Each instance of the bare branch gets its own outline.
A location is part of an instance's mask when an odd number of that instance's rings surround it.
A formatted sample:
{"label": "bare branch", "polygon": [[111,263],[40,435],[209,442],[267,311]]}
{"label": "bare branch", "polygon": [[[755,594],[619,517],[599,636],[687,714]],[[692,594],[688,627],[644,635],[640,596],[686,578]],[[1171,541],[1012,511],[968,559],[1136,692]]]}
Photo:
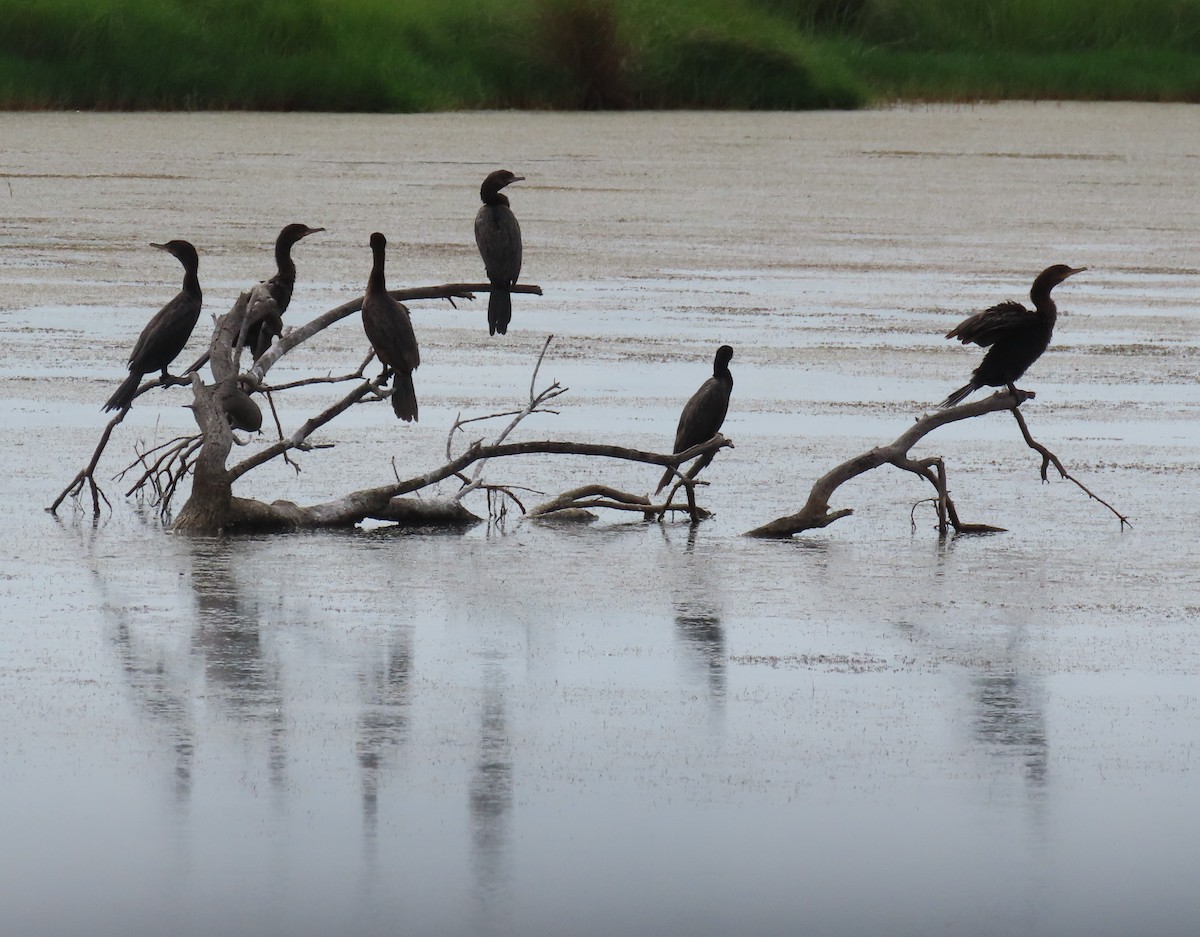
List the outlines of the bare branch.
{"label": "bare branch", "polygon": [[1043,460],[1040,469],[1040,476],[1043,482],[1048,482],[1048,467],[1052,463],[1063,479],[1072,482],[1090,498],[1108,509],[1119,521],[1120,529],[1133,526],[1127,516],[1120,513],[1116,508],[1093,492],[1081,482],[1068,473],[1058,456],[1033,438],[1024,418],[1018,409],[1013,408],[1012,412],[1027,445],[1041,455]]}
{"label": "bare branch", "polygon": [[100,517],[100,501],[111,509],[111,504],[95,481],[94,474],[115,427],[121,423],[128,412],[128,408],[123,408],[112,417],[104,430],[89,462],[60,493],[46,510],[55,515],[59,507],[66,498],[76,499],[82,492],[84,485],[87,484],[92,497],[93,517]]}
{"label": "bare branch", "polygon": [[849,480],[886,463],[919,475],[933,484],[943,502],[947,519],[958,532],[980,532],[997,528],[957,523],[957,515],[946,491],[943,467],[940,480],[930,461],[916,462],[909,459],[908,452],[922,438],[943,425],[1003,410],[1012,410],[1035,395],[1031,392],[1018,390],[1015,397],[1005,389],[976,402],[936,411],[923,417],[890,445],[877,447],[842,463],[819,478],[813,486],[804,507],[797,513],[779,518],[748,532],[746,536],[765,538],[786,538],[803,531],[824,527],[854,512],[848,508],[830,510],[829,501],[836,489]]}
{"label": "bare branch", "polygon": [[[535,392],[536,380],[546,353],[554,337],[551,333],[545,339],[532,372],[528,404],[520,409],[464,419],[457,416],[449,432],[446,443],[446,459],[452,459],[452,443],[455,433],[471,422],[512,416],[511,422],[496,436],[493,445],[502,443],[523,420],[534,412],[555,413],[559,412],[543,407],[544,403],[567,392],[567,388],[563,388],[556,382],[539,393]],[[471,477],[459,473],[455,473],[464,484],[452,499],[459,502],[473,491],[484,490],[488,492],[489,511],[492,504],[491,496],[494,491],[510,498],[524,514],[524,505],[507,487],[486,485],[482,479],[482,472],[487,460],[480,460],[476,465]]]}
{"label": "bare branch", "polygon": [[1071,481],[1119,518],[1122,528],[1130,526],[1127,518],[1067,473],[1055,455],[1033,439],[1019,408],[1022,403],[1037,396],[1032,392],[1015,389],[999,391],[980,401],[934,412],[917,420],[909,430],[888,446],[881,446],[840,464],[816,481],[804,506],[797,514],[779,518],[746,534],[755,538],[788,537],[796,533],[825,526],[852,513],[851,509],[829,510],[829,499],[839,485],[886,463],[924,478],[935,488],[940,532],[973,533],[997,532],[1004,529],[988,525],[963,523],[949,494],[944,463],[940,457],[920,460],[912,460],[907,453],[920,439],[942,425],[1003,410],[1012,412],[1028,445],[1043,456],[1041,476],[1046,481],[1047,467],[1052,462],[1063,477]]}
{"label": "bare branch", "polygon": [[283,438],[229,469],[228,474],[231,482],[253,469],[293,449],[302,448],[310,435],[367,396],[376,395],[387,379],[381,376],[365,381],[319,414],[309,419],[290,436]]}
{"label": "bare branch", "polygon": [[[254,364],[245,377],[256,386],[262,382],[263,377],[278,360],[294,348],[329,326],[361,309],[363,300],[362,295],[317,317],[304,325],[290,330],[275,342]],[[460,283],[431,287],[423,287],[389,291],[391,296],[401,302],[408,302],[431,299],[474,299],[474,294],[491,292],[491,283]],[[531,284],[518,284],[511,287],[512,292],[542,295],[542,287]]]}
{"label": "bare branch", "polygon": [[[571,517],[577,517],[576,512],[581,512],[590,519],[595,519],[588,510],[592,508],[641,513],[647,520],[662,516],[669,512],[684,511],[692,512],[693,506],[677,505],[666,502],[657,506],[646,496],[623,492],[605,485],[594,484],[575,488],[561,494],[550,500],[531,509],[527,516],[535,518],[551,517],[569,512]],[[710,512],[697,507],[697,519],[711,516]]]}
{"label": "bare branch", "polygon": [[237,529],[286,529],[348,526],[368,518],[385,518],[393,508],[393,500],[431,486],[458,474],[476,461],[516,456],[553,454],[598,457],[638,462],[668,467],[732,444],[719,434],[711,440],[678,454],[663,454],[610,445],[547,440],[483,446],[477,443],[460,456],[433,470],[389,485],[354,492],[333,501],[308,507],[300,507],[289,502],[269,504],[232,497],[224,514],[213,514],[211,519],[181,513],[175,528],[197,532],[216,533]]}
{"label": "bare branch", "polygon": [[[168,442],[140,453],[139,458],[116,475],[115,479],[120,479],[140,465],[143,471],[124,494],[128,497],[136,494],[147,484],[151,485],[160,501],[165,486],[171,482],[173,467],[177,462],[182,463],[183,469],[180,474],[186,474],[188,459],[196,450],[202,442],[202,436],[195,434],[187,436],[176,437]],[[151,462],[150,457],[157,453],[157,457]]]}
{"label": "bare branch", "polygon": [[[530,383],[529,395],[529,399],[531,406],[535,404],[535,387],[538,375],[546,353],[554,337],[553,333],[547,335],[532,372]],[[557,381],[554,385],[557,386]]]}

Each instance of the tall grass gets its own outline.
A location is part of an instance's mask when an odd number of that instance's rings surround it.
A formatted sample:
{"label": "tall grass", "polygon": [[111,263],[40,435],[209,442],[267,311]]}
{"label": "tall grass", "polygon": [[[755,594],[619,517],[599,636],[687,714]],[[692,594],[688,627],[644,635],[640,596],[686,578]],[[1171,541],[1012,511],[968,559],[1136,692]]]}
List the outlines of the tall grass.
{"label": "tall grass", "polygon": [[799,108],[860,106],[873,98],[1074,97],[1200,100],[1200,0],[819,0],[276,0],[0,0],[0,108],[227,108],[400,111],[495,107],[566,108],[685,107]]}

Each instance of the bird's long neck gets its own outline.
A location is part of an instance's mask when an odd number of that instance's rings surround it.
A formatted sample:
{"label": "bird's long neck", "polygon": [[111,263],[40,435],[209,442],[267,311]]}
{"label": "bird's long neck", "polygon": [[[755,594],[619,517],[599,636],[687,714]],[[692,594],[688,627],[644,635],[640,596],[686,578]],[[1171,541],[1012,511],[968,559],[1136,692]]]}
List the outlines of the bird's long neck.
{"label": "bird's long neck", "polygon": [[284,241],[278,241],[275,246],[275,258],[278,270],[277,277],[280,281],[285,282],[290,286],[294,286],[296,275],[296,269],[290,254],[292,244]]}
{"label": "bird's long neck", "polygon": [[182,287],[182,291],[197,298],[202,298],[202,293],[198,277],[198,263],[184,263],[185,273]]}
{"label": "bird's long neck", "polygon": [[1057,315],[1057,307],[1050,294],[1053,287],[1044,287],[1039,284],[1035,283],[1030,295],[1036,311],[1039,315],[1053,324]]}
{"label": "bird's long neck", "polygon": [[733,376],[727,364],[714,363],[714,378],[723,384],[728,388],[732,389],[733,385]]}
{"label": "bird's long neck", "polygon": [[481,198],[485,205],[499,205],[506,206],[510,205],[509,198],[498,190],[493,190],[487,189],[481,191]]}
{"label": "bird's long neck", "polygon": [[373,266],[368,280],[367,291],[375,293],[386,293],[385,270],[385,247],[380,245],[372,247],[373,255]]}

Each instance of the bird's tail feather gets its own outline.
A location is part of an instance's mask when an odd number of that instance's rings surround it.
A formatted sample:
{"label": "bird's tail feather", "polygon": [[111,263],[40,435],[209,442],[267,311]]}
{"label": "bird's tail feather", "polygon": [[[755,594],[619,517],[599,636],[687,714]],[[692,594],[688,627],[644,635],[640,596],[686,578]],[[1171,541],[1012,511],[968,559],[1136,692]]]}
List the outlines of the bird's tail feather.
{"label": "bird's tail feather", "polygon": [[493,288],[489,296],[488,309],[489,335],[493,335],[497,333],[504,335],[511,320],[511,294],[508,289],[498,284],[493,284]]}
{"label": "bird's tail feather", "polygon": [[106,412],[126,408],[132,403],[143,375],[135,371],[130,373],[108,400],[102,409]]}
{"label": "bird's tail feather", "polygon": [[979,386],[972,382],[965,385],[951,394],[939,405],[939,409],[945,409],[956,405],[960,403],[968,397]]}
{"label": "bird's tail feather", "polygon": [[656,496],[668,485],[675,473],[675,470],[668,468],[664,473],[655,491]]}
{"label": "bird's tail feather", "polygon": [[409,422],[418,420],[418,405],[411,370],[397,369],[394,373],[392,400],[392,404],[395,415],[400,419]]}

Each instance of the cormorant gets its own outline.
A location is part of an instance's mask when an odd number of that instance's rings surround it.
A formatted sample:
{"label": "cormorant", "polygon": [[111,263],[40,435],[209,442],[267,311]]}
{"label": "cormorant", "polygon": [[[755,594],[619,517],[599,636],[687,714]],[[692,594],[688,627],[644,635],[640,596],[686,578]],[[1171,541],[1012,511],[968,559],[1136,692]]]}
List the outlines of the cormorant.
{"label": "cormorant", "polygon": [[1053,288],[1067,278],[1086,269],[1057,264],[1045,269],[1034,281],[1030,293],[1034,306],[1033,312],[1013,300],[1004,302],[968,318],[945,335],[949,339],[957,338],[962,344],[973,343],[989,349],[982,362],[974,371],[970,382],[950,395],[940,405],[941,409],[956,405],[980,387],[1007,385],[1010,392],[1016,394],[1015,383],[1049,346],[1058,311],[1050,295]]}
{"label": "cormorant", "polygon": [[184,240],[172,240],[164,244],[150,244],[155,248],[167,251],[177,258],[184,267],[185,273],[181,291],[155,314],[142,331],[131,353],[128,364],[129,375],[109,399],[103,409],[108,411],[127,408],[133,401],[142,377],[146,374],[161,370],[164,379],[169,378],[168,367],[184,348],[198,320],[202,304],[202,293],[198,278],[198,255],[194,245]]}
{"label": "cormorant", "polygon": [[512,183],[525,179],[507,170],[498,170],[489,174],[481,185],[480,196],[483,204],[476,216],[474,227],[475,237],[492,289],[489,296],[488,309],[489,334],[505,334],[511,319],[511,294],[508,288],[516,283],[521,270],[522,256],[522,243],[520,227],[507,198],[500,190]]}
{"label": "cormorant", "polygon": [[418,406],[411,372],[420,365],[419,350],[407,309],[388,294],[385,279],[385,265],[386,239],[383,234],[376,232],[369,237],[373,255],[373,263],[362,306],[362,319],[364,331],[386,373],[390,368],[394,373],[392,399],[393,410],[398,418],[413,422],[418,416]]}
{"label": "cormorant", "polygon": [[216,391],[218,404],[225,413],[232,427],[248,432],[257,432],[261,430],[263,419],[261,409],[236,378],[219,384]]}
{"label": "cormorant", "polygon": [[[721,345],[715,353],[713,367],[713,376],[705,381],[689,400],[683,409],[677,428],[673,452],[678,453],[711,439],[720,429],[726,416],[733,385],[733,378],[728,366],[733,356],[733,349],[728,345]],[[667,468],[654,494],[661,492],[675,474],[675,470]]]}
{"label": "cormorant", "polygon": [[250,350],[255,360],[269,349],[273,341],[282,331],[282,315],[288,308],[295,285],[296,269],[291,257],[291,249],[298,241],[311,234],[324,231],[324,228],[312,228],[300,223],[294,223],[283,227],[275,242],[275,258],[278,272],[263,283],[275,308],[251,310],[255,315],[262,317],[247,330],[244,346]]}

